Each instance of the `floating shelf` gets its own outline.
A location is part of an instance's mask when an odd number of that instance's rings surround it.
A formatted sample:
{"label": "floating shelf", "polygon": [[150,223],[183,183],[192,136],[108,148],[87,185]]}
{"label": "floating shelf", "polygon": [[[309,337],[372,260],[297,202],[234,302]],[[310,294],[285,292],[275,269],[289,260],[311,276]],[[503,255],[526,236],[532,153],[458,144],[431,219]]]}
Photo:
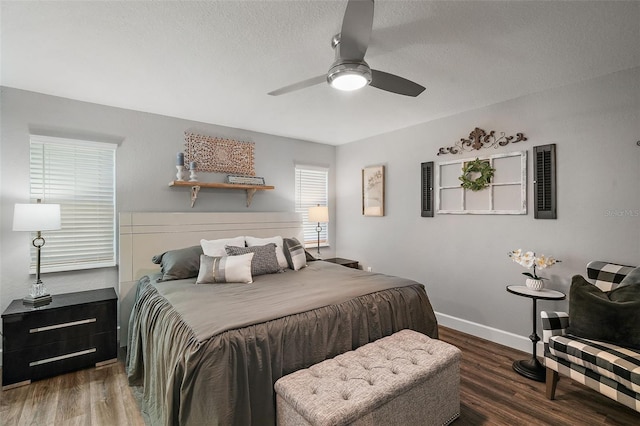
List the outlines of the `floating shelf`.
{"label": "floating shelf", "polygon": [[232,183],[209,183],[201,182],[179,181],[173,181],[169,183],[170,187],[191,187],[191,207],[194,206],[199,192],[201,188],[227,189],[240,190],[246,191],[247,207],[249,207],[252,201],[254,194],[259,190],[272,190],[276,188],[274,186],[262,185],[230,184]]}

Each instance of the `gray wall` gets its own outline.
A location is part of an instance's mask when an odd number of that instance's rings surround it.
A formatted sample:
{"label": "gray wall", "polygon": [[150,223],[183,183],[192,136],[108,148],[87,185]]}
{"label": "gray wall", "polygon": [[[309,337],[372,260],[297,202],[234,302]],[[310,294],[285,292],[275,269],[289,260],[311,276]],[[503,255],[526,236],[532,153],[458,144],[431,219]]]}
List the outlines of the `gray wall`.
{"label": "gray wall", "polygon": [[[27,292],[33,278],[28,272],[30,237],[28,233],[12,231],[13,207],[16,202],[29,202],[29,134],[33,133],[118,143],[116,158],[117,211],[215,211],[222,212],[245,211],[294,211],[294,166],[296,162],[330,167],[329,199],[331,208],[330,217],[334,218],[335,147],[331,146],[163,116],[115,108],[2,87],[1,91],[0,198],[0,310],[4,310],[12,300],[22,298]],[[251,206],[247,209],[244,191],[202,189],[194,208],[190,208],[189,188],[169,188],[167,184],[175,178],[175,154],[184,150],[184,131],[255,142],[255,166],[257,175],[264,176],[267,184],[275,186],[275,190],[256,193]],[[79,272],[43,274],[43,280],[52,294],[104,287],[118,287],[116,267]],[[200,181],[223,181],[224,175],[199,174]],[[335,241],[334,223],[329,223],[330,241]],[[330,257],[334,251],[334,247],[323,250],[323,256]]]}
{"label": "gray wall", "polygon": [[[319,144],[64,99],[6,88],[1,88],[0,207],[0,310],[26,293],[33,277],[28,275],[29,235],[11,231],[14,203],[27,201],[29,190],[28,163],[29,132],[117,142],[117,211],[245,211],[243,192],[202,191],[194,209],[189,208],[188,191],[166,186],[174,178],[174,153],[183,149],[183,134],[186,130],[256,142],[256,172],[277,190],[256,194],[250,211],[293,211],[293,166],[295,161],[330,166],[331,237],[334,244],[324,256],[338,255],[359,260],[366,269],[407,277],[424,283],[441,323],[526,350],[530,349],[531,301],[506,293],[505,285],[524,283],[523,268],[511,262],[505,254],[515,248],[531,249],[560,258],[564,262],[542,273],[551,279],[548,286],[567,292],[572,274],[583,273],[586,262],[597,259],[640,265],[640,216],[634,213],[640,210],[640,148],[635,143],[640,137],[640,69],[636,68],[582,83],[532,95],[335,148]],[[437,150],[467,136],[475,126],[512,134],[523,131],[530,140],[491,153],[527,149],[547,143],[557,143],[559,219],[555,220],[534,220],[532,211],[531,176],[529,172],[528,216],[469,216],[437,215],[433,218],[420,218],[420,163],[424,161],[445,161],[452,156],[436,157]],[[379,218],[361,216],[360,168],[376,164],[387,165],[386,216]],[[42,276],[53,293],[111,286],[117,287],[117,270],[108,269]],[[566,302],[540,302],[540,308],[566,308]],[[220,176],[201,176],[202,180],[221,180]]]}
{"label": "gray wall", "polygon": [[[640,147],[635,144],[640,138],[640,69],[636,68],[582,83],[543,92],[338,147],[337,176],[338,255],[359,260],[365,268],[369,266],[375,271],[408,277],[424,283],[441,323],[530,351],[531,301],[505,292],[505,285],[524,285],[524,268],[510,261],[506,253],[518,247],[554,256],[563,262],[542,272],[551,288],[568,292],[572,274],[585,274],[585,264],[591,260],[615,261],[631,265],[640,265]],[[524,216],[474,215],[437,215],[433,218],[420,218],[421,161],[437,162],[527,149],[529,154],[528,214]],[[536,220],[533,216],[532,179],[532,146],[557,143],[558,220]],[[455,156],[436,156],[439,147],[452,145],[476,127],[512,134],[523,131],[529,140],[500,149]],[[386,217],[365,217],[361,216],[360,175],[362,166],[384,164],[386,169]],[[567,308],[567,302],[539,302],[539,309]]]}

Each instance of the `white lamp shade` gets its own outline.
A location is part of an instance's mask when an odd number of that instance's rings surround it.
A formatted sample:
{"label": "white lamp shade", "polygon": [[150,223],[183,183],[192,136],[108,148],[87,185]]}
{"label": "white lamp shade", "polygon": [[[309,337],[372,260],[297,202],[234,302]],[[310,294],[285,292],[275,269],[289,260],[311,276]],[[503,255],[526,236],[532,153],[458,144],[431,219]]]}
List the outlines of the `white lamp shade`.
{"label": "white lamp shade", "polygon": [[38,203],[36,204],[15,204],[13,226],[13,231],[44,231],[61,229],[60,204],[44,204]]}
{"label": "white lamp shade", "polygon": [[330,221],[329,220],[328,207],[326,206],[318,206],[314,207],[309,207],[309,222],[322,222],[326,223]]}

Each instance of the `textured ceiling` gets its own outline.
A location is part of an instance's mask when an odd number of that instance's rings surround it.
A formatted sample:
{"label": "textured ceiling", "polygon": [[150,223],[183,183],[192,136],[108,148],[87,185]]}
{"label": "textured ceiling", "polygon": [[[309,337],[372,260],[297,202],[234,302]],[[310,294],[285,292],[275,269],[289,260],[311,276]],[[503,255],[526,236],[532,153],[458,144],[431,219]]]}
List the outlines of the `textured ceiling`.
{"label": "textured ceiling", "polygon": [[630,68],[640,66],[640,2],[588,1],[403,1],[381,0],[376,2],[372,39],[366,58],[372,68],[398,74],[428,88],[418,99],[395,95],[369,87],[354,93],[338,92],[323,84],[279,97],[267,96],[267,92],[326,72],[334,59],[330,39],[340,29],[346,1],[257,1],[161,2],[105,1],[1,2],[1,85],[107,105],[160,114],[330,144],[342,144],[536,92]]}

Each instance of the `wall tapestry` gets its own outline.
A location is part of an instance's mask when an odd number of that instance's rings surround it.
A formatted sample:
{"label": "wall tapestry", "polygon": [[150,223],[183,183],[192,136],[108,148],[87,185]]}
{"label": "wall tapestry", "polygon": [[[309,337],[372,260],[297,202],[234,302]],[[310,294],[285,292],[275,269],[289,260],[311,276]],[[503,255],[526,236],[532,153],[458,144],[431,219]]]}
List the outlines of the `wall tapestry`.
{"label": "wall tapestry", "polygon": [[[527,151],[493,155],[486,157],[462,159],[438,163],[436,170],[436,210],[438,214],[527,214]],[[483,176],[482,171],[469,166],[478,163],[495,171],[490,176]],[[464,181],[473,182],[481,181],[482,185],[465,187]]]}
{"label": "wall tapestry", "polygon": [[206,172],[227,173],[248,176],[255,176],[254,155],[254,148],[255,144],[252,142],[245,142],[185,132],[185,160],[188,164],[193,161],[196,162],[196,169],[201,172]]}

